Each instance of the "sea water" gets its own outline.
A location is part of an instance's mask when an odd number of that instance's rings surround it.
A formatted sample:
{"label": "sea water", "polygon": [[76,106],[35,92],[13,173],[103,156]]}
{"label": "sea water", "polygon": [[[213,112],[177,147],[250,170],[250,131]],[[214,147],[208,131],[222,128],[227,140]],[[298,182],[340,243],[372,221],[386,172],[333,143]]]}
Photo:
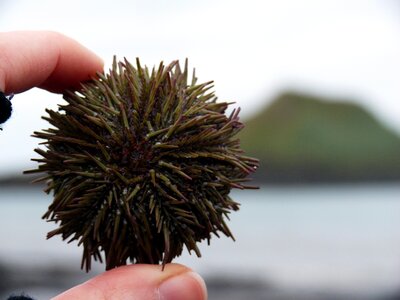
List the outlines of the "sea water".
{"label": "sea water", "polygon": [[[327,290],[360,293],[376,293],[394,290],[400,288],[400,185],[393,184],[318,186],[263,186],[257,191],[234,191],[231,196],[241,204],[240,211],[232,213],[229,225],[235,237],[235,242],[223,236],[212,238],[210,247],[203,243],[200,247],[202,259],[186,253],[175,261],[188,265],[204,276],[226,277],[250,280],[255,279],[283,287],[304,289]],[[0,261],[32,268],[54,264],[80,267],[81,249],[74,244],[67,244],[57,237],[47,240],[45,238],[47,232],[55,228],[54,224],[48,223],[41,218],[52,198],[36,188],[0,188]],[[98,271],[105,266],[97,266]]]}

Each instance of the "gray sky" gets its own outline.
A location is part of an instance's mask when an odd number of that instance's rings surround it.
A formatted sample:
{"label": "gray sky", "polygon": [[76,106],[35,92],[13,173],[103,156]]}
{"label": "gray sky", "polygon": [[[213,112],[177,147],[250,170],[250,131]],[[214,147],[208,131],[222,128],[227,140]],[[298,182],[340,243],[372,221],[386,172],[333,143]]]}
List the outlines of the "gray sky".
{"label": "gray sky", "polygon": [[[236,101],[244,117],[251,115],[264,106],[280,91],[286,88],[293,88],[325,95],[353,98],[372,111],[389,126],[400,132],[400,6],[396,0],[325,0],[242,1],[228,0],[185,1],[181,0],[124,1],[40,0],[16,0],[3,4],[0,19],[0,31],[46,29],[59,31],[76,39],[100,55],[109,66],[114,54],[133,60],[137,57],[148,66],[177,59],[183,60],[188,56],[191,67],[195,67],[200,81],[215,80],[215,91],[221,100]],[[61,96],[34,89],[13,98],[15,114],[0,133],[0,175],[10,172],[18,173],[27,168],[36,166],[28,160],[36,156],[33,151],[38,142],[29,136],[34,131],[48,126],[39,119],[46,107],[56,108],[57,103],[61,103]]]}

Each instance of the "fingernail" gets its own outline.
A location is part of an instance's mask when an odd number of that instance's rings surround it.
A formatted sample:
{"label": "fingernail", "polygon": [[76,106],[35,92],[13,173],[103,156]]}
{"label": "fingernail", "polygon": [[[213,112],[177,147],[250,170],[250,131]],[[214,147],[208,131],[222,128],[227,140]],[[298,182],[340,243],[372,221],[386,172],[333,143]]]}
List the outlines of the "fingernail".
{"label": "fingernail", "polygon": [[207,300],[207,293],[206,286],[203,279],[197,274],[193,272],[186,272],[168,279],[162,283],[159,289],[160,300]]}

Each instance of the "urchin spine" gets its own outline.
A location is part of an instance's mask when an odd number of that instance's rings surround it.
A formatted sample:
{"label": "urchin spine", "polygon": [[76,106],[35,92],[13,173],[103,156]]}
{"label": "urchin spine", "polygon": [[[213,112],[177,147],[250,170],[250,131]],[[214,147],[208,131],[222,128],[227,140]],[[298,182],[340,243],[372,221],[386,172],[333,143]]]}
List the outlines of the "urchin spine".
{"label": "urchin spine", "polygon": [[211,82],[196,84],[195,75],[189,84],[187,62],[182,72],[178,62],[174,62],[167,66],[161,63],[158,68],[151,71],[137,60],[135,67],[126,60],[118,63],[115,59],[109,74],[98,74],[98,78],[82,85],[81,91],[66,93],[64,97],[68,104],[60,106],[59,111],[47,110],[48,116],[44,117],[53,127],[40,132],[34,132],[34,136],[45,140],[46,150],[35,149],[43,158],[33,160],[39,162],[38,169],[27,172],[44,172],[48,174],[42,179],[48,182],[47,193],[54,192],[54,200],[43,218],[59,223],[59,227],[48,234],[49,238],[56,235],[83,245],[82,266],[89,270],[91,266],[91,259],[100,260],[104,250],[107,269],[126,264],[127,260],[139,263],[168,263],[175,257],[180,255],[184,247],[200,256],[197,243],[221,232],[229,237],[234,238],[225,221],[231,211],[239,208],[238,204],[228,196],[232,188],[253,188],[244,184],[248,175],[255,171],[258,165],[258,160],[243,155],[239,141],[235,136],[244,126],[239,120],[239,109],[233,110],[229,117],[224,114],[230,103],[216,101]]}

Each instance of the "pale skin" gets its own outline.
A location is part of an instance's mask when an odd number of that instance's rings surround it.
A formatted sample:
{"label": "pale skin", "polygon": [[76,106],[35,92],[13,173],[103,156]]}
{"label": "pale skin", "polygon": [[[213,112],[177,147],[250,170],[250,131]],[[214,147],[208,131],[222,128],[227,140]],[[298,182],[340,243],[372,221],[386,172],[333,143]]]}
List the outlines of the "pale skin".
{"label": "pale skin", "polygon": [[[23,92],[34,87],[38,87],[54,93],[61,93],[67,89],[78,88],[80,82],[87,80],[103,69],[103,61],[92,52],[75,41],[59,33],[43,31],[25,31],[21,32],[8,32],[0,33],[0,90],[6,94]],[[52,300],[114,300],[121,299],[144,300],[200,300],[207,299],[206,287],[203,280],[199,275],[183,265],[175,264],[168,264],[162,272],[161,266],[153,265],[138,264],[121,267],[108,271],[57,296]]]}

